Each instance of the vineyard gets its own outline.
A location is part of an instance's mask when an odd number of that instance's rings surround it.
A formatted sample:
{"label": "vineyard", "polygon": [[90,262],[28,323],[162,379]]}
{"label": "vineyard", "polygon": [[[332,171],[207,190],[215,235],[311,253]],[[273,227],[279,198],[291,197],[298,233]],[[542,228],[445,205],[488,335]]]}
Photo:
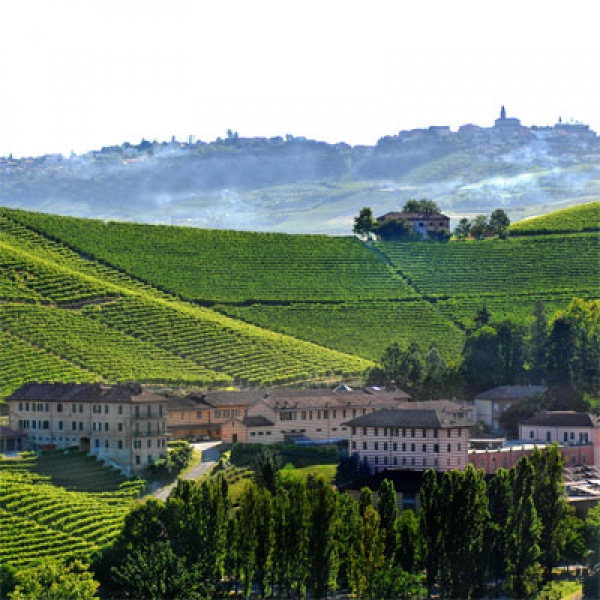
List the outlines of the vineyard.
{"label": "vineyard", "polygon": [[60,239],[78,251],[114,266],[160,289],[189,300],[235,303],[254,300],[277,301],[332,301],[399,298],[414,295],[409,286],[354,238],[334,238],[323,236],[271,234],[118,223],[59,217],[3,209],[6,215],[51,237]]}
{"label": "vineyard", "polygon": [[0,547],[0,562],[16,567],[26,566],[47,557],[63,560],[70,556],[89,560],[92,554],[111,542],[120,531],[126,515],[131,509],[141,490],[140,483],[127,482],[114,492],[92,493],[70,491],[52,484],[48,478],[26,470],[1,468],[5,460],[0,460],[0,529],[2,533],[2,543]]}
{"label": "vineyard", "polygon": [[470,241],[437,244],[422,242],[409,244],[389,242],[376,244],[377,249],[386,254],[397,269],[401,271],[421,293],[427,296],[459,296],[509,294],[541,294],[558,293],[563,294],[600,293],[600,282],[598,270],[598,258],[600,254],[600,234],[551,235],[500,240]]}
{"label": "vineyard", "polygon": [[[512,318],[526,324],[532,320],[534,301],[544,299],[548,316],[567,305],[572,297],[597,298],[600,293],[598,265],[600,235],[594,232],[511,237],[507,240],[451,242],[447,244],[376,242],[370,248],[353,238],[306,235],[263,234],[104,222],[0,209],[0,360],[2,367],[0,399],[28,380],[123,381],[202,387],[229,386],[270,386],[329,381],[359,376],[394,342],[416,342],[426,350],[433,342],[448,360],[459,361],[466,330],[472,328],[475,312],[485,304],[495,319]],[[594,205],[567,213],[584,222]]]}
{"label": "vineyard", "polygon": [[415,341],[425,350],[434,342],[444,357],[456,362],[459,358],[464,340],[464,333],[455,326],[429,303],[422,300],[412,300],[399,302],[348,303],[331,305],[295,304],[284,306],[256,305],[239,307],[219,305],[214,308],[227,314],[263,327],[268,327],[295,337],[308,340],[323,346],[334,348],[372,360],[378,361],[392,341],[400,340],[406,344]]}
{"label": "vineyard", "polygon": [[586,204],[577,206],[557,211],[543,216],[527,219],[513,224],[510,228],[510,234],[514,236],[523,235],[535,235],[553,233],[562,233],[592,231],[600,231],[600,202],[593,202]]}

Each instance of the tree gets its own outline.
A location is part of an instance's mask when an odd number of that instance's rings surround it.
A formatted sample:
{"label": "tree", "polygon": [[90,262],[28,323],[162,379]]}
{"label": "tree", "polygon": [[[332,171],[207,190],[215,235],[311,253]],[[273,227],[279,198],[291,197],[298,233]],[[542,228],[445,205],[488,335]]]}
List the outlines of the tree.
{"label": "tree", "polygon": [[396,549],[396,537],[395,524],[398,517],[398,513],[396,493],[394,483],[390,480],[384,479],[381,484],[379,489],[377,509],[380,517],[380,525],[384,541],[384,555],[388,560],[394,557]]}
{"label": "tree", "polygon": [[454,231],[454,234],[457,239],[463,240],[469,237],[471,228],[471,222],[468,218],[462,217],[460,220]]}
{"label": "tree", "polygon": [[502,383],[510,385],[514,384],[521,379],[524,372],[524,337],[522,325],[506,320],[495,326],[498,336],[499,352],[502,362],[502,373],[501,377]]}
{"label": "tree", "polygon": [[359,510],[360,516],[364,518],[365,513],[367,508],[373,506],[373,494],[369,487],[361,487],[359,495]]}
{"label": "tree", "polygon": [[13,600],[28,600],[32,598],[39,600],[85,600],[95,598],[96,591],[99,585],[93,578],[88,565],[77,560],[64,564],[48,559],[43,559],[34,566],[18,570],[15,576],[15,586],[9,597]]}
{"label": "tree", "polygon": [[401,388],[418,394],[423,377],[423,361],[421,351],[417,342],[411,342],[407,349],[401,348],[399,344],[396,342],[387,348],[380,362],[388,381],[394,381]]}
{"label": "tree", "polygon": [[542,577],[542,570],[539,562],[540,552],[539,542],[541,531],[541,526],[535,506],[534,497],[534,474],[531,462],[524,456],[518,461],[515,471],[513,490],[513,501],[507,524],[506,571],[508,582],[508,590],[515,598],[530,598],[536,594]]}
{"label": "tree", "polygon": [[492,315],[488,308],[485,302],[480,309],[478,309],[474,318],[475,327],[479,328],[490,324],[491,317]]}
{"label": "tree", "polygon": [[489,223],[490,226],[494,231],[497,236],[502,237],[505,235],[508,228],[510,224],[510,220],[506,213],[503,209],[497,209],[492,212]]}
{"label": "tree", "polygon": [[395,562],[404,572],[416,573],[419,568],[420,559],[419,554],[419,523],[414,513],[411,509],[404,509],[396,522],[396,551]]}
{"label": "tree", "polygon": [[431,214],[440,214],[441,210],[438,204],[433,201],[425,199],[418,200],[414,199],[409,199],[405,204],[401,212],[410,213],[423,213],[428,215]]}
{"label": "tree", "polygon": [[500,384],[502,376],[502,363],[498,335],[495,329],[489,326],[483,326],[466,338],[463,350],[463,358],[462,371],[469,387],[476,391],[480,391]]}
{"label": "tree", "polygon": [[359,539],[361,519],[358,503],[347,494],[337,494],[336,502],[337,506],[337,510],[336,525],[334,529],[335,544],[338,549],[339,561],[338,579],[340,587],[345,588],[349,586],[349,581],[351,570],[351,557],[356,549]]}
{"label": "tree", "polygon": [[257,569],[257,555],[259,516],[258,510],[260,489],[254,482],[250,482],[244,490],[239,499],[239,509],[236,514],[237,533],[236,540],[236,553],[238,561],[239,576],[242,584],[242,592],[245,599],[250,596],[255,573]]}
{"label": "tree", "polygon": [[476,239],[482,239],[484,236],[488,228],[488,220],[487,216],[483,215],[477,215],[471,224],[470,232],[472,236]]}
{"label": "tree", "polygon": [[266,446],[263,446],[253,462],[252,467],[255,473],[255,480],[258,485],[267,489],[272,493],[275,493],[277,482],[277,473],[282,465],[282,460],[280,455],[277,450]]}
{"label": "tree", "polygon": [[378,221],[372,230],[384,240],[403,240],[420,239],[420,236],[417,237],[413,232],[411,225],[405,220],[393,217],[388,217],[379,223]]}
{"label": "tree", "polygon": [[569,508],[564,494],[563,471],[564,462],[556,443],[551,446],[547,446],[544,455],[537,447],[532,455],[531,460],[534,470],[534,498],[536,509],[541,526],[540,545],[540,561],[544,569],[544,580],[549,581],[552,577],[552,568],[558,564],[567,540],[567,520],[569,513]]}
{"label": "tree", "polygon": [[350,550],[351,554],[351,562],[350,585],[352,593],[361,598],[378,598],[377,575],[385,563],[383,537],[380,530],[380,521],[378,513],[372,506],[368,506],[365,511],[360,528],[358,544]]}
{"label": "tree", "polygon": [[444,392],[447,369],[447,365],[445,360],[440,354],[436,346],[432,345],[425,358],[424,376],[423,383],[423,390],[430,398],[434,399],[441,396]]}
{"label": "tree", "polygon": [[506,527],[512,503],[512,491],[510,475],[506,469],[501,468],[496,471],[488,486],[489,511],[490,515],[486,533],[486,546],[489,550],[488,563],[489,574],[496,580],[496,587],[500,579],[504,578],[505,570],[505,560],[507,540],[507,534]]}
{"label": "tree", "polygon": [[436,472],[432,469],[428,469],[424,474],[420,494],[421,509],[419,513],[420,546],[420,553],[426,573],[427,588],[431,590],[436,581],[440,556],[440,549],[439,545],[440,533],[439,500],[439,491]]}
{"label": "tree", "polygon": [[354,233],[360,236],[366,236],[368,240],[371,234],[374,230],[376,223],[373,217],[372,211],[370,207],[365,207],[360,210],[358,217],[357,215],[354,220],[353,234]]}
{"label": "tree", "polygon": [[540,383],[545,373],[547,356],[546,354],[547,338],[547,331],[548,325],[545,313],[545,308],[542,300],[536,300],[534,307],[534,321],[531,326],[530,331],[530,340],[528,348],[529,376],[534,383]]}
{"label": "tree", "polygon": [[569,318],[559,314],[553,321],[550,326],[550,332],[548,337],[547,352],[547,380],[551,385],[566,386],[572,386],[574,379],[574,366],[576,354],[576,342],[575,329],[572,322]]}

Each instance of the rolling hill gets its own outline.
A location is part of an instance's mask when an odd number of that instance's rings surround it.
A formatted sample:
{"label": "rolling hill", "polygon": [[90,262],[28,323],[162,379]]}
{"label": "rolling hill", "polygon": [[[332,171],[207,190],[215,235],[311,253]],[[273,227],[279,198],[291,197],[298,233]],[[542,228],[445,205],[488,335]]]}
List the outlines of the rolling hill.
{"label": "rolling hill", "polygon": [[485,303],[495,318],[511,317],[525,324],[531,319],[535,300],[544,300],[549,313],[566,306],[573,296],[600,298],[599,233],[585,230],[597,217],[595,205],[568,213],[569,233],[511,237],[506,240],[363,244],[354,238],[211,230],[96,221],[0,208],[0,398],[28,380],[138,380],[149,384],[199,387],[288,385],[336,381],[361,376],[393,341],[418,342],[424,349],[434,342],[449,361],[457,361],[476,310]]}

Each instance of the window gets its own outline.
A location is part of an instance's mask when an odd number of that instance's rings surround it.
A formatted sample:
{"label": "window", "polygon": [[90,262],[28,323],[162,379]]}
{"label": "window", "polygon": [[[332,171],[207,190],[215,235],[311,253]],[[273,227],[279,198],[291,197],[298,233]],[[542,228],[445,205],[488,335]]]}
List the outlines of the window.
{"label": "window", "polygon": [[78,422],[74,421],[72,423],[72,429],[74,432],[77,428],[77,423]]}
{"label": "window", "polygon": [[[460,453],[461,449],[461,443],[458,443],[457,445],[457,449]],[[460,463],[460,458],[459,460],[459,465]]]}
{"label": "window", "polygon": [[448,438],[452,437],[452,430],[450,427],[447,431],[447,436]]}
{"label": "window", "polygon": [[570,432],[570,440],[574,440],[575,436],[574,432]]}
{"label": "window", "polygon": [[367,442],[365,441],[363,441],[363,450],[367,450]]}
{"label": "window", "polygon": [[28,402],[26,403],[25,404],[25,411],[29,411],[30,410],[30,406]]}
{"label": "window", "polygon": [[163,405],[161,404],[159,404],[159,417],[162,417],[163,415]]}
{"label": "window", "polygon": [[109,447],[109,441],[107,438],[105,441],[105,448],[108,449]]}
{"label": "window", "polygon": [[63,430],[63,421],[58,421],[58,428],[59,430]]}
{"label": "window", "polygon": [[447,444],[447,452],[450,453],[452,452],[452,446],[451,444]]}
{"label": "window", "polygon": [[118,407],[118,414],[121,415],[123,414],[123,407],[124,406],[120,405]]}
{"label": "window", "polygon": [[140,465],[141,464],[141,460],[139,455],[136,455],[135,457],[135,461],[136,465]]}
{"label": "window", "polygon": [[356,417],[357,410],[355,409],[353,409],[353,417]]}
{"label": "window", "polygon": [[414,443],[412,443],[411,446],[411,452],[415,452],[416,451],[416,447]]}
{"label": "window", "polygon": [[552,432],[548,431],[546,433],[546,441],[551,441],[551,433]]}
{"label": "window", "polygon": [[197,410],[196,413],[196,417],[197,419],[201,419],[202,417],[202,410]]}
{"label": "window", "polygon": [[384,451],[387,451],[388,449],[388,443],[386,442],[384,442]]}
{"label": "window", "polygon": [[38,421],[34,420],[32,422],[32,429],[37,429],[37,422]]}
{"label": "window", "polygon": [[19,411],[23,411],[23,404],[21,401],[19,404]]}
{"label": "window", "polygon": [[398,448],[398,446],[397,442],[394,442],[393,445],[393,451],[396,452]]}
{"label": "window", "polygon": [[289,421],[293,420],[293,411],[281,411],[280,414],[280,420],[283,421]]}
{"label": "window", "polygon": [[414,438],[415,436],[415,429],[411,429],[411,437]]}
{"label": "window", "polygon": [[123,423],[119,422],[121,423],[118,423],[118,431],[121,432],[123,431]]}
{"label": "window", "polygon": [[323,417],[324,419],[328,419],[329,418],[329,414],[328,410],[324,410],[323,413]]}
{"label": "window", "polygon": [[123,449],[123,442],[122,440],[118,440],[118,449]]}
{"label": "window", "polygon": [[353,441],[352,444],[352,449],[355,450],[356,450],[356,441]]}
{"label": "window", "polygon": [[378,436],[378,429],[376,426],[374,429],[374,436]]}
{"label": "window", "polygon": [[439,444],[434,444],[434,453],[439,453]]}
{"label": "window", "polygon": [[568,432],[564,432],[564,441],[567,442],[568,440]]}
{"label": "window", "polygon": [[407,464],[406,457],[403,457],[402,460],[402,465],[406,466],[405,465]]}
{"label": "window", "polygon": [[435,429],[433,431],[433,436],[436,440],[438,437],[438,431],[439,430]]}
{"label": "window", "polygon": [[356,435],[356,428],[354,427],[352,427],[352,434],[353,436]]}
{"label": "window", "polygon": [[427,460],[424,456],[423,461],[423,466],[427,466]]}
{"label": "window", "polygon": [[134,440],[134,449],[141,449],[141,440]]}
{"label": "window", "polygon": [[378,458],[380,457],[376,456],[374,458],[374,463],[377,464],[378,464]]}
{"label": "window", "polygon": [[422,432],[422,437],[425,438],[427,437],[427,433],[426,429],[423,429]]}
{"label": "window", "polygon": [[83,404],[79,404],[79,413],[83,413]]}
{"label": "window", "polygon": [[366,415],[366,409],[362,409],[362,414],[365,415]]}
{"label": "window", "polygon": [[147,441],[147,448],[151,448],[152,446],[152,441],[153,440],[149,439]]}
{"label": "window", "polygon": [[384,465],[387,465],[388,463],[388,457],[386,456],[384,456],[383,461]]}
{"label": "window", "polygon": [[301,412],[301,418],[302,420],[306,420],[307,410],[306,412],[305,410]]}
{"label": "window", "polygon": [[79,431],[83,431],[83,422],[79,422]]}
{"label": "window", "polygon": [[105,422],[104,426],[104,430],[105,432],[109,431],[109,423],[107,422]]}
{"label": "window", "polygon": [[332,413],[332,418],[335,419],[337,418],[337,410],[335,409],[333,409]]}
{"label": "window", "polygon": [[101,440],[97,439],[95,441],[95,446],[98,450],[100,446],[100,441]]}
{"label": "window", "polygon": [[77,405],[76,404],[72,404],[72,412],[75,413],[77,408]]}
{"label": "window", "polygon": [[366,436],[367,434],[367,428],[365,427],[363,427],[363,436]]}
{"label": "window", "polygon": [[402,451],[405,452],[406,452],[406,443],[402,443]]}
{"label": "window", "polygon": [[62,403],[58,403],[57,406],[57,412],[63,412],[63,405]]}
{"label": "window", "polygon": [[422,451],[425,453],[427,451],[427,447],[426,444],[423,444],[422,447]]}
{"label": "window", "polygon": [[374,443],[374,450],[376,450],[377,452],[378,448],[378,443],[376,440]]}

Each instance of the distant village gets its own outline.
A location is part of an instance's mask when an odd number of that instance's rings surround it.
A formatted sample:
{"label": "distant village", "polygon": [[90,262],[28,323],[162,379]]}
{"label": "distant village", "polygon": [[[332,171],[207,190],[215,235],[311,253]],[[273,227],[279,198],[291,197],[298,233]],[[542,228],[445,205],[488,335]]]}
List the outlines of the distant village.
{"label": "distant village", "polygon": [[523,126],[518,118],[509,116],[503,105],[499,116],[490,128],[466,123],[453,132],[449,126],[435,126],[401,131],[396,135],[382,137],[375,146],[351,146],[345,143],[331,144],[289,134],[285,136],[244,138],[229,129],[226,136],[211,142],[204,142],[191,135],[185,140],[178,139],[174,135],[170,141],[152,141],[142,140],[139,144],[125,143],[66,157],[61,154],[48,154],[37,157],[14,158],[10,155],[6,157],[0,157],[0,174],[6,175],[32,172],[42,175],[56,173],[69,174],[90,166],[126,165],[158,159],[209,154],[224,149],[243,151],[253,150],[257,151],[272,150],[288,146],[324,147],[353,152],[359,157],[382,151],[435,145],[463,147],[493,156],[511,149],[532,145],[542,147],[551,156],[560,156],[559,164],[567,164],[583,157],[592,160],[600,158],[600,141],[597,134],[586,124],[576,121],[563,121],[560,116],[553,126]]}

